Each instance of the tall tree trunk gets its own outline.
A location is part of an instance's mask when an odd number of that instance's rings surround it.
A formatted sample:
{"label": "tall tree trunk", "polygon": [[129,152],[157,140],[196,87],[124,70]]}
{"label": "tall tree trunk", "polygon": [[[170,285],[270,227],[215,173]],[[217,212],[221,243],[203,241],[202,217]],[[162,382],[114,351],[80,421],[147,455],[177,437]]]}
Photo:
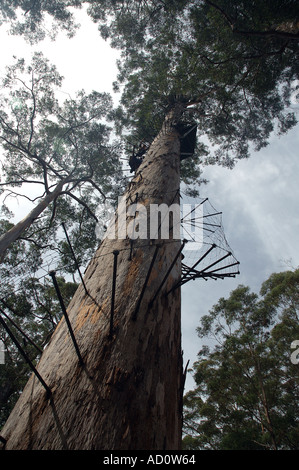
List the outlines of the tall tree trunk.
{"label": "tall tree trunk", "polygon": [[[86,270],[84,281],[88,294],[81,284],[68,308],[68,315],[85,365],[81,366],[65,321],[61,320],[38,364],[38,372],[51,390],[50,399],[36,376],[32,375],[1,433],[7,441],[5,449],[38,449],[175,450],[180,449],[182,420],[182,364],[180,310],[180,289],[165,295],[181,275],[180,255],[163,285],[164,278],[181,247],[181,240],[163,240],[137,239],[132,242],[129,238],[113,240],[106,236]],[[179,187],[180,147],[179,136],[174,125],[182,112],[182,107],[178,107],[174,112],[169,114],[161,131],[152,144],[123,198],[120,206],[128,206],[136,201],[149,209],[150,204],[168,204],[179,203]],[[112,336],[110,328],[114,264],[114,250],[118,250]],[[114,227],[122,229],[120,212]],[[162,282],[162,288],[156,298],[152,301]],[[127,221],[133,221],[133,217],[127,217]],[[111,235],[112,226],[108,231]]]}

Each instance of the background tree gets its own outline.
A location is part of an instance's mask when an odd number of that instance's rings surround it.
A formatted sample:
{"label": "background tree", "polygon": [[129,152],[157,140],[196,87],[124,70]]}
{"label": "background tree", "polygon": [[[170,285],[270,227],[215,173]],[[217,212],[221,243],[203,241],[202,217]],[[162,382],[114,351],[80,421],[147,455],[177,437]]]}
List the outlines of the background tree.
{"label": "background tree", "polygon": [[[63,80],[55,68],[40,53],[36,53],[27,67],[23,59],[18,60],[10,67],[2,81],[0,124],[0,139],[2,146],[2,165],[0,189],[2,194],[2,214],[0,236],[2,253],[0,300],[1,313],[33,362],[38,362],[41,353],[61,317],[61,309],[53,285],[44,277],[48,272],[48,260],[64,273],[76,273],[77,269],[61,226],[62,221],[67,227],[78,262],[82,265],[88,261],[98,241],[95,232],[97,220],[96,212],[99,201],[105,201],[109,195],[114,198],[122,182],[117,145],[110,140],[110,128],[101,121],[111,108],[111,101],[108,95],[95,92],[88,95],[81,90],[74,99],[58,100],[57,93]],[[1,337],[6,347],[5,364],[1,366],[1,427],[7,418],[31,373],[30,369],[5,331],[1,327]],[[10,197],[31,201],[34,208],[21,222],[14,224],[9,221],[13,216],[6,204]],[[66,306],[76,290],[77,284],[64,281],[63,277],[57,278]],[[8,320],[6,314],[24,332],[25,336]],[[31,339],[37,348],[28,341],[27,337]]]}
{"label": "background tree", "polygon": [[[58,323],[62,315],[61,308],[54,287],[41,268],[44,264],[43,251],[35,244],[19,239],[8,248],[5,258],[1,265],[0,276],[0,314],[11,330],[32,362],[36,364]],[[22,391],[32,371],[3,327],[0,326],[0,337],[5,347],[5,363],[1,364],[0,385],[0,426],[3,426]],[[57,280],[65,305],[69,303],[77,287],[76,283],[66,281],[61,275]],[[0,233],[9,230],[12,225],[7,219],[0,219]],[[61,263],[62,272],[68,271],[66,267]]]}
{"label": "background tree", "polygon": [[[221,298],[209,313],[202,318],[201,325],[197,330],[201,339],[209,340],[209,346],[204,346],[199,353],[199,359],[194,365],[195,389],[187,393],[185,397],[184,445],[186,449],[215,449],[219,450],[256,449],[298,449],[298,438],[299,434],[298,417],[299,375],[296,353],[291,346],[292,342],[299,339],[298,319],[299,269],[271,275],[263,284],[260,293],[260,297],[250,291],[248,287],[240,286],[232,292],[228,299]],[[294,358],[290,357],[294,351]]]}
{"label": "background tree", "polygon": [[[23,60],[16,60],[15,64],[9,68],[3,82],[4,91],[1,98],[0,129],[0,139],[4,152],[0,187],[4,198],[10,195],[24,197],[33,203],[34,207],[30,213],[1,236],[0,243],[0,254],[2,259],[8,246],[21,237],[41,248],[48,249],[53,247],[58,228],[61,222],[66,222],[73,231],[71,238],[76,238],[76,247],[81,248],[77,255],[85,253],[86,260],[96,244],[96,236],[92,237],[97,219],[95,212],[98,204],[110,196],[115,196],[122,179],[117,145],[110,140],[110,130],[102,120],[112,109],[111,98],[105,93],[92,92],[88,95],[83,91],[78,92],[76,99],[66,99],[61,105],[55,94],[63,79],[40,53],[35,53],[30,65],[26,66]],[[86,233],[90,234],[86,244]]]}

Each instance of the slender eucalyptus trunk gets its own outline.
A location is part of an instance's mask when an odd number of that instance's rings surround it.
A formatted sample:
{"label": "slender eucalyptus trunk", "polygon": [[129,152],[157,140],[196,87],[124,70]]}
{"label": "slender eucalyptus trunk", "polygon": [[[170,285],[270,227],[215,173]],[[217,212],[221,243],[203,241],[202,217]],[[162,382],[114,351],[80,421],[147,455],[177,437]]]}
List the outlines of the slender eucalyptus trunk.
{"label": "slender eucalyptus trunk", "polygon": [[[256,355],[255,351],[250,344],[249,348],[251,356],[253,360],[256,373],[258,379],[259,389],[259,393],[263,410],[263,414],[264,415],[260,414],[260,418],[262,429],[263,433],[265,428],[266,428],[271,437],[272,445],[274,450],[278,450],[276,437],[272,422],[267,396],[264,386],[262,373],[259,359]],[[266,423],[264,423],[264,418]]]}
{"label": "slender eucalyptus trunk", "polygon": [[63,187],[67,180],[61,180],[57,185],[53,191],[48,193],[29,213],[29,214],[0,237],[0,263],[3,261],[6,251],[11,244],[18,240],[20,236],[24,233],[26,229],[30,227],[31,225],[48,206],[52,202],[57,198],[62,191]]}
{"label": "slender eucalyptus trunk", "polygon": [[[6,449],[35,449],[176,450],[181,446],[183,380],[182,367],[180,301],[180,289],[168,292],[181,276],[180,250],[182,242],[178,239],[160,240],[150,238],[131,240],[127,238],[110,239],[111,227],[85,272],[84,285],[80,285],[68,308],[68,315],[83,361],[83,366],[79,361],[65,321],[61,320],[38,364],[38,371],[51,391],[50,398],[36,376],[32,375],[1,433],[6,442]],[[161,131],[152,144],[142,164],[123,197],[120,207],[127,207],[136,202],[141,204],[149,210],[151,204],[168,204],[179,203],[179,188],[180,146],[179,137],[174,125],[183,110],[179,106],[174,112],[169,114]],[[115,230],[123,230],[120,212],[116,216]],[[139,224],[138,212],[136,218],[127,215],[126,222]],[[115,299],[111,304],[115,286]]]}

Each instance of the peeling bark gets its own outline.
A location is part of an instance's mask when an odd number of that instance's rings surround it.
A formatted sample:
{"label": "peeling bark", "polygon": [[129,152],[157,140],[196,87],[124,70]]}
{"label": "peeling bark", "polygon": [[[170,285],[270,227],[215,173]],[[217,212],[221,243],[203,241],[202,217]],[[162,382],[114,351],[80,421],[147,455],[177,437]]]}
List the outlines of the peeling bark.
{"label": "peeling bark", "polygon": [[[36,449],[175,450],[180,449],[182,421],[182,370],[180,296],[179,288],[165,295],[181,275],[181,264],[179,258],[154,303],[149,305],[181,245],[181,240],[135,240],[133,244],[132,259],[129,259],[131,244],[129,239],[110,240],[107,234],[85,272],[84,282],[90,295],[80,285],[68,308],[68,314],[85,366],[80,365],[64,319],[60,321],[36,368],[51,390],[53,396],[48,400],[45,390],[35,376],[31,376],[25,388],[1,433],[7,441],[5,449]],[[122,204],[132,204],[138,192],[138,201],[148,208],[150,204],[179,203],[179,184],[180,150],[179,135],[174,126],[182,111],[181,107],[167,117],[163,128],[152,144],[122,200]],[[113,335],[109,337],[113,266],[113,250],[119,250],[117,266]],[[132,319],[158,242],[160,247],[135,319]]]}

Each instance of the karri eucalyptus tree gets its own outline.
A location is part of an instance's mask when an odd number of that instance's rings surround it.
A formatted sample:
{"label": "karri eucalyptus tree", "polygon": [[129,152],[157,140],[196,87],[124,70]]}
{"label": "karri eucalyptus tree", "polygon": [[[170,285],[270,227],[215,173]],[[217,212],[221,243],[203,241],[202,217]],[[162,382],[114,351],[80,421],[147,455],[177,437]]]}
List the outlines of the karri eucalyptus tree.
{"label": "karri eucalyptus tree", "polygon": [[[272,131],[285,132],[296,123],[295,115],[289,111],[290,98],[298,72],[297,12],[295,2],[262,2],[262,13],[253,2],[165,1],[103,1],[89,1],[89,13],[100,26],[101,33],[122,50],[118,83],[124,85],[120,108],[114,114],[117,130],[125,129],[132,141],[145,140],[149,145],[142,162],[124,195],[115,218],[115,225],[110,228],[85,273],[84,283],[79,287],[68,308],[68,313],[80,353],[78,358],[65,321],[60,322],[40,360],[38,370],[44,384],[32,376],[2,431],[8,449],[179,449],[181,440],[183,379],[180,328],[180,290],[172,288],[181,277],[180,260],[181,241],[171,235],[167,241],[153,237],[138,238],[138,231],[147,219],[149,206],[163,203],[169,206],[178,202],[181,179],[199,177],[198,163],[218,163],[232,167],[237,159],[247,157],[252,144],[256,150],[266,145]],[[198,142],[194,160],[180,162],[182,129],[191,122],[197,126]],[[135,234],[112,238],[111,231],[120,227],[121,234],[128,224]],[[35,7],[42,9],[42,3],[35,2],[26,14],[30,15]]]}

